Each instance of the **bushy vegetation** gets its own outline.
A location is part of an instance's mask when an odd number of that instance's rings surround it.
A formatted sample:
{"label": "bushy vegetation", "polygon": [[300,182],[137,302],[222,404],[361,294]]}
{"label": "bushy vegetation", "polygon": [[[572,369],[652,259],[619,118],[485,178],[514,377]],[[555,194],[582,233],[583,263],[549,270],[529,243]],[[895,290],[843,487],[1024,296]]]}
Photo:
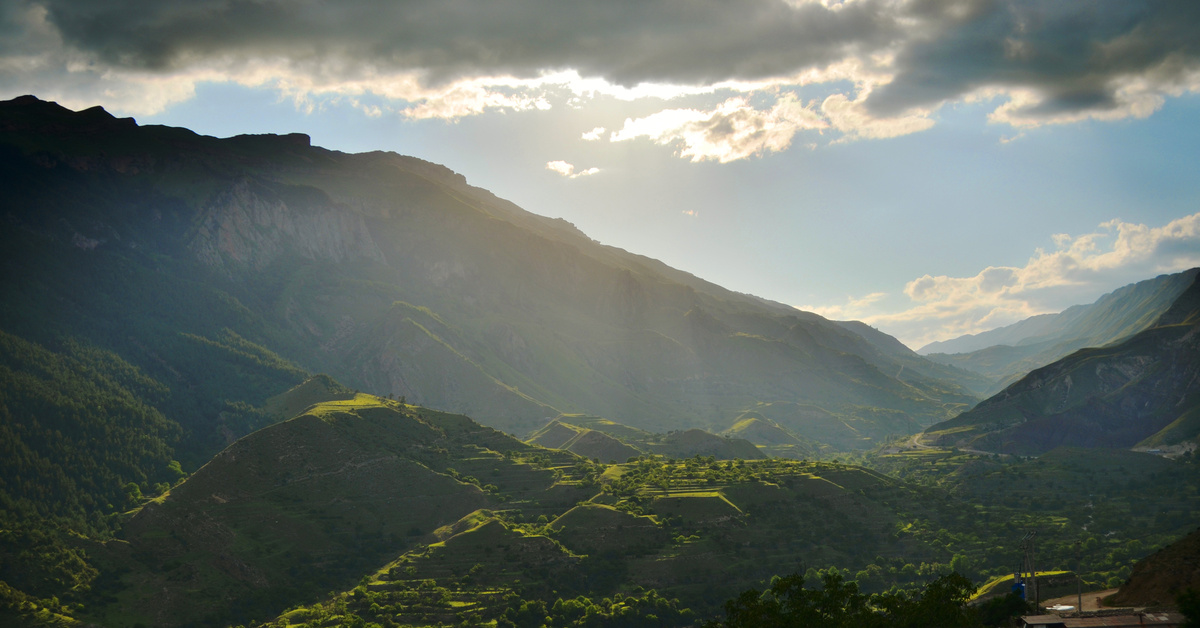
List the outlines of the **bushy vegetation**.
{"label": "bushy vegetation", "polygon": [[946,525],[930,520],[913,522],[920,536],[953,545],[971,568],[967,572],[981,577],[1003,575],[1012,571],[1003,558],[1019,555],[1018,541],[1023,531],[1036,530],[1039,563],[1078,571],[1085,580],[1099,588],[1117,586],[1128,577],[1134,561],[1190,532],[1196,526],[1195,513],[1200,510],[1200,466],[1191,454],[1173,460],[1150,454],[1116,450],[1097,455],[1095,450],[1060,448],[1038,457],[983,455],[946,449],[916,449],[858,458],[862,463],[973,507],[972,525]]}
{"label": "bushy vegetation", "polygon": [[59,353],[0,331],[0,525],[39,521],[70,524],[82,532],[101,533],[109,528],[103,515],[137,504],[142,494],[160,492],[183,475],[172,448],[180,439],[180,428],[150,404],[166,395],[165,388],[113,354],[72,341],[65,341]]}
{"label": "bushy vegetation", "polygon": [[638,594],[622,594],[596,599],[581,595],[573,598],[556,598],[548,602],[541,599],[528,600],[511,591],[462,594],[425,581],[412,589],[385,592],[373,591],[364,585],[319,604],[291,609],[273,622],[251,625],[259,628],[297,626],[353,626],[389,628],[399,626],[493,626],[499,628],[678,628],[694,625],[696,618],[690,609],[681,608],[678,600],[662,598],[653,590]]}
{"label": "bushy vegetation", "polygon": [[748,590],[725,604],[726,620],[706,624],[706,628],[799,628],[813,626],[833,628],[923,628],[931,626],[942,628],[973,628],[982,624],[975,610],[967,607],[966,602],[975,588],[970,580],[958,574],[950,574],[937,578],[920,590],[911,592],[892,592],[868,596],[860,592],[856,583],[843,580],[837,573],[824,576],[820,588],[805,588],[805,577],[798,574],[774,579],[766,591]]}

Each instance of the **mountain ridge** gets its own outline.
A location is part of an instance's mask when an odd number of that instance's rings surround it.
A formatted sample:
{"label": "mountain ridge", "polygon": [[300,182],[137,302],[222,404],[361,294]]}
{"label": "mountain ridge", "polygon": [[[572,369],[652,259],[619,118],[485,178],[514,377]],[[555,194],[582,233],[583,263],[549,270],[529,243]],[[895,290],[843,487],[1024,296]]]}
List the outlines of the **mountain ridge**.
{"label": "mountain ridge", "polygon": [[1057,314],[1043,314],[990,331],[926,345],[916,352],[938,363],[957,366],[994,379],[996,383],[991,388],[975,391],[988,395],[998,392],[1026,373],[1083,348],[1104,346],[1119,341],[1151,326],[1190,285],[1200,270],[1194,269],[1163,275],[1126,285],[1102,296],[1090,304],[1073,306]]}
{"label": "mountain ridge", "polygon": [[1130,448],[1142,443],[1174,445],[1200,437],[1200,391],[1200,274],[1190,273],[1191,284],[1158,318],[1155,325],[1112,345],[1081,350],[1026,375],[1008,388],[955,418],[927,429],[923,441],[984,450],[1035,455],[1062,445]]}
{"label": "mountain ridge", "polygon": [[[233,316],[228,328],[312,372],[326,372],[349,386],[470,415],[516,434],[529,434],[557,414],[585,412],[660,432],[687,427],[724,430],[744,409],[757,402],[801,402],[872,422],[876,407],[894,407],[926,426],[977,400],[961,382],[972,377],[916,358],[882,351],[867,338],[828,320],[764,299],[733,292],[652,259],[596,243],[565,221],[536,216],[477,187],[443,166],[390,153],[347,154],[316,147],[304,136],[242,136],[224,139],[115,119],[98,108],[83,115],[27,97],[1,104],[3,158],[20,176],[22,184],[6,192],[14,223],[45,238],[49,249],[73,251],[62,260],[105,267],[118,257],[133,266],[221,290]],[[59,271],[35,266],[13,287],[12,303],[25,302],[28,294],[58,295]],[[130,339],[152,347],[138,329],[115,327],[107,346],[128,357]],[[0,329],[43,324],[41,314],[15,309],[0,318]],[[83,308],[76,317],[52,320],[71,334],[93,314]],[[120,293],[143,288],[118,278],[111,290]],[[890,431],[882,428],[865,432],[866,444]]]}

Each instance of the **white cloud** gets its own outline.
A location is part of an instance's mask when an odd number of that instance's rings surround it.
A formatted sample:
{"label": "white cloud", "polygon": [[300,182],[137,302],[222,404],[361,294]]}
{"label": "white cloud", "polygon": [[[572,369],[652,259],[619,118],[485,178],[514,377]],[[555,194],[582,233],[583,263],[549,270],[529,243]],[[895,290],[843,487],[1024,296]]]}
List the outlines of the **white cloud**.
{"label": "white cloud", "polygon": [[533,109],[544,110],[552,108],[550,104],[543,95],[515,93],[509,93],[495,89],[497,83],[504,85],[509,81],[501,80],[478,79],[454,84],[445,90],[415,94],[410,99],[422,101],[415,106],[402,110],[402,114],[413,119],[452,119],[480,114],[489,110],[509,110],[520,111]]}
{"label": "white cloud", "polygon": [[877,118],[867,112],[864,103],[870,91],[864,90],[857,99],[851,100],[844,94],[832,94],[821,104],[821,110],[828,120],[830,125],[843,133],[841,141],[847,141],[859,139],[886,139],[915,133],[926,130],[935,125],[928,111],[915,111],[902,116],[890,118]]}
{"label": "white cloud", "polygon": [[824,306],[796,306],[798,309],[811,312],[832,320],[848,320],[860,318],[874,305],[887,297],[887,293],[881,292],[875,292],[859,298],[849,297],[845,304]]}
{"label": "white cloud", "polygon": [[595,141],[600,140],[602,136],[606,131],[606,127],[597,127],[592,130],[581,135],[581,139],[588,141]]}
{"label": "white cloud", "polygon": [[848,300],[845,304],[801,308],[832,318],[861,320],[894,335],[915,349],[931,342],[984,331],[1012,323],[1037,314],[1060,311],[1071,305],[1093,301],[1104,292],[1164,273],[1177,272],[1200,265],[1200,212],[1157,227],[1114,220],[1101,224],[1095,232],[1074,236],[1054,234],[1055,251],[1037,250],[1023,267],[987,267],[972,277],[924,276],[908,282],[903,290],[909,305],[897,311],[885,311],[878,307],[886,295],[878,293]]}
{"label": "white cloud", "polygon": [[580,177],[593,175],[601,171],[599,168],[592,167],[578,172],[575,171],[575,166],[567,162],[558,160],[547,162],[546,169],[550,170],[570,179],[574,179]]}
{"label": "white cloud", "polygon": [[713,160],[723,163],[783,150],[789,147],[795,134],[803,130],[819,130],[827,127],[827,123],[809,106],[804,106],[792,94],[784,94],[767,110],[757,110],[743,97],[730,98],[713,110],[677,109],[664,110],[641,119],[627,119],[622,129],[612,134],[610,141],[617,142],[646,137],[659,144],[679,146],[679,155],[694,162]]}

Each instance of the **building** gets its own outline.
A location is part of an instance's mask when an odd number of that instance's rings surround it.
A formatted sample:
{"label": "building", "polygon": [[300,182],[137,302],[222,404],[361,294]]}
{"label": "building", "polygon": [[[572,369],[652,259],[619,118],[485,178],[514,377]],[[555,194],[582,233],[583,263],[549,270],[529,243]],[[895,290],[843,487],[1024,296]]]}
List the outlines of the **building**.
{"label": "building", "polygon": [[1177,628],[1184,624],[1185,619],[1181,614],[1173,612],[1142,612],[1138,613],[1108,614],[1077,617],[1064,617],[1056,615],[1023,616],[1019,625],[1024,628]]}

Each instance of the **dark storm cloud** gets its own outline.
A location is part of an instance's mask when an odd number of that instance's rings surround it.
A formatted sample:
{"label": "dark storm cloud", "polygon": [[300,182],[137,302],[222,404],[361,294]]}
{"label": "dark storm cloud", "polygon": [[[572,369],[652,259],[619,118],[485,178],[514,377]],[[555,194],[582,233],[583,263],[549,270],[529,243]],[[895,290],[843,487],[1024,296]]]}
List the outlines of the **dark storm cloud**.
{"label": "dark storm cloud", "polygon": [[[868,111],[879,117],[894,116],[912,108],[929,108],[985,88],[1033,90],[1038,96],[1015,113],[1025,117],[1051,117],[1070,112],[1110,110],[1122,106],[1121,81],[1142,78],[1151,90],[1169,91],[1200,67],[1200,2],[1189,0],[1038,0],[853,0],[833,8],[817,3],[788,4],[779,0],[413,0],[394,2],[367,0],[193,0],[179,3],[159,0],[19,0],[7,7],[42,7],[67,46],[89,53],[111,67],[170,73],[212,60],[286,59],[293,70],[352,78],[356,74],[421,71],[428,86],[466,77],[507,75],[530,77],[547,70],[570,70],[625,86],[648,82],[705,85],[727,80],[779,77],[845,60],[894,57],[891,83],[877,87],[866,101]],[[15,22],[0,18],[0,31]]]}
{"label": "dark storm cloud", "polygon": [[889,115],[919,106],[931,106],[983,87],[1036,89],[1041,101],[1019,114],[1034,117],[1052,116],[1070,111],[1103,111],[1117,107],[1120,80],[1139,77],[1166,89],[1200,67],[1200,1],[1131,1],[1073,0],[1065,2],[976,0],[957,4],[958,13],[948,11],[944,2],[919,2],[909,8],[924,17],[926,33],[905,45],[897,56],[894,81],[872,93],[867,105],[874,114]]}
{"label": "dark storm cloud", "polygon": [[471,0],[416,0],[407,2],[284,0],[200,0],[182,3],[154,0],[46,0],[49,16],[70,44],[97,54],[109,64],[167,71],[212,55],[283,56],[302,62],[333,55],[383,68],[426,70],[435,81],[473,75],[510,74],[529,77],[544,69],[570,69],[628,86],[643,82],[709,83],[727,79],[769,77],[835,61],[862,48],[873,49],[899,38],[902,29],[873,0],[831,10],[817,4],[795,8],[775,0],[610,0],[583,2],[552,0],[481,1]]}

